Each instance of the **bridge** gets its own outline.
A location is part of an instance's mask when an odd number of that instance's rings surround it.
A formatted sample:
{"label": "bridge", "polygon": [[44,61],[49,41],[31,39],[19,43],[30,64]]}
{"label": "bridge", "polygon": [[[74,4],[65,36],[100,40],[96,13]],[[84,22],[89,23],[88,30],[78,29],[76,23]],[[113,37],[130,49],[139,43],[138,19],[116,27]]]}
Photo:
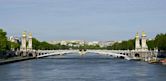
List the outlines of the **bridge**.
{"label": "bridge", "polygon": [[91,53],[95,53],[99,54],[106,55],[119,58],[123,58],[129,60],[142,60],[147,61],[152,59],[156,59],[157,55],[157,51],[153,51],[149,50],[148,49],[146,42],[146,34],[143,32],[142,31],[141,42],[140,44],[140,39],[138,33],[136,34],[135,41],[135,49],[133,50],[33,50],[32,45],[32,33],[29,33],[28,40],[28,46],[27,48],[26,41],[27,43],[26,36],[27,38],[26,32],[23,32],[21,40],[21,44],[20,51],[18,53],[19,55],[24,56],[32,56],[38,58],[49,56],[56,55],[63,55],[71,53],[77,53],[81,55],[83,55],[90,52]]}
{"label": "bridge", "polygon": [[34,52],[36,54],[32,56],[36,56],[34,57],[38,58],[50,56],[64,55],[72,53],[76,53],[82,55],[84,55],[88,53],[94,53],[98,54],[103,55],[111,56],[115,58],[121,58],[129,60],[141,60],[148,61],[152,59],[156,59],[157,55],[157,51],[145,50],[147,51],[127,50],[85,50],[87,51],[83,50],[81,51],[79,50],[36,50],[38,51]]}
{"label": "bridge", "polygon": [[83,49],[83,51],[77,50],[37,50],[35,53],[35,57],[38,58],[50,56],[64,55],[72,53],[76,53],[82,55],[84,55],[88,53],[95,53],[97,54],[111,56],[117,58],[123,58],[129,60],[147,60],[156,56],[154,55],[155,53],[151,51],[141,51],[143,52],[132,50],[88,50],[84,51]]}
{"label": "bridge", "polygon": [[79,53],[79,50],[37,50],[36,53],[36,58],[38,58],[50,56],[63,55],[71,53]]}

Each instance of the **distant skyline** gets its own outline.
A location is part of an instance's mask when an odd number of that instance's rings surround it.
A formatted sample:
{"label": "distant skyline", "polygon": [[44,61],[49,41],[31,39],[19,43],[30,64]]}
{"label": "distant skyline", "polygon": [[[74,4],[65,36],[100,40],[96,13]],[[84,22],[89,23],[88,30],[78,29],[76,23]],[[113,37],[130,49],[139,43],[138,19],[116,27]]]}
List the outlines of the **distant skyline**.
{"label": "distant skyline", "polygon": [[0,0],[0,28],[4,29],[8,34],[8,36],[14,35],[15,36],[21,36],[22,31],[32,32],[34,37],[40,40],[50,41],[51,40],[88,40],[92,41],[99,40],[125,40],[133,38],[138,31],[141,36],[141,32],[144,31],[147,33],[148,38],[154,38],[156,34],[161,33],[166,33],[166,0]]}

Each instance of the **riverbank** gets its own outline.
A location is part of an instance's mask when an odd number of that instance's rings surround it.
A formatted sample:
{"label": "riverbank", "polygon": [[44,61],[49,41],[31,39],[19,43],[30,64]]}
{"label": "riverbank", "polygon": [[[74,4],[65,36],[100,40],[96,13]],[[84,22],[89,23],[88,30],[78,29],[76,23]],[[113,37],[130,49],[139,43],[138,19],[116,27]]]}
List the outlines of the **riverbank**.
{"label": "riverbank", "polygon": [[34,57],[26,57],[16,56],[18,57],[13,57],[5,59],[0,59],[0,65],[7,64],[11,63],[18,62],[26,60],[34,59]]}
{"label": "riverbank", "polygon": [[[0,65],[2,65],[12,63],[23,61],[33,59],[35,59],[35,57],[28,57],[16,56],[17,57],[12,57],[8,58],[4,59],[6,58],[2,59],[0,59]],[[161,59],[156,61],[157,60],[153,61],[155,60],[149,61],[148,62],[148,63],[153,64],[159,64],[166,65],[166,62],[165,61],[161,62],[163,61],[161,60],[166,60],[166,57],[165,59]],[[139,59],[138,61],[140,61]]]}

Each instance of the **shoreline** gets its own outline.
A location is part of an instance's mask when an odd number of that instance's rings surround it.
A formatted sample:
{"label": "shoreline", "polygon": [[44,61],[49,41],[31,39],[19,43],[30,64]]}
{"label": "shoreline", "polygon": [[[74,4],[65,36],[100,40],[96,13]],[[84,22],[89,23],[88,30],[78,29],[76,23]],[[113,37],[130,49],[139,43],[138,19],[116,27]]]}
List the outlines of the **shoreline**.
{"label": "shoreline", "polygon": [[4,59],[0,59],[0,65],[8,64],[22,61],[33,59],[35,59],[35,57],[10,57],[12,58]]}
{"label": "shoreline", "polygon": [[[37,59],[34,57],[26,57],[16,56],[18,57],[13,57],[5,59],[0,59],[0,65],[3,65],[12,63],[24,61],[33,59]],[[153,64],[159,64],[166,65],[166,64],[163,64],[159,61],[151,61],[153,62],[148,62],[146,63]],[[166,60],[166,59],[165,58],[165,60]],[[140,60],[139,59],[139,61],[140,61]]]}

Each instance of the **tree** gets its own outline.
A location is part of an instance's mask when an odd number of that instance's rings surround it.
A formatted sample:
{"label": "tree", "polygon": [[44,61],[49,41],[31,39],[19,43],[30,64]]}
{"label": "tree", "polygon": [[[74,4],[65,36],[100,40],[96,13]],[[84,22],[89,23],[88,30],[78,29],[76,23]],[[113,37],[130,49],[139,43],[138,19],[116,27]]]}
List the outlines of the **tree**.
{"label": "tree", "polygon": [[149,49],[154,50],[155,46],[155,40],[149,40],[148,39],[147,44],[149,50],[151,50]]}
{"label": "tree", "polygon": [[32,48],[36,50],[41,49],[39,48],[40,44],[40,40],[39,42],[36,38],[32,38],[32,42],[33,40],[32,44]]}
{"label": "tree", "polygon": [[155,43],[154,42],[155,47],[156,47],[160,50],[166,50],[166,34],[161,34],[163,33],[159,34],[156,36],[154,41]]}
{"label": "tree", "polygon": [[18,43],[8,41],[8,42],[10,45],[10,49],[11,49],[15,50],[20,48],[20,44]]}
{"label": "tree", "polygon": [[0,31],[0,52],[5,51],[6,51],[8,46],[7,47],[8,42],[7,41],[6,32],[4,32],[1,28]]}
{"label": "tree", "polygon": [[133,39],[129,39],[131,40],[123,41],[120,43],[117,42],[112,45],[113,46],[108,46],[107,49],[108,49],[111,50],[109,49],[114,50],[129,50],[127,49],[131,50],[134,49],[135,45],[135,40]]}

